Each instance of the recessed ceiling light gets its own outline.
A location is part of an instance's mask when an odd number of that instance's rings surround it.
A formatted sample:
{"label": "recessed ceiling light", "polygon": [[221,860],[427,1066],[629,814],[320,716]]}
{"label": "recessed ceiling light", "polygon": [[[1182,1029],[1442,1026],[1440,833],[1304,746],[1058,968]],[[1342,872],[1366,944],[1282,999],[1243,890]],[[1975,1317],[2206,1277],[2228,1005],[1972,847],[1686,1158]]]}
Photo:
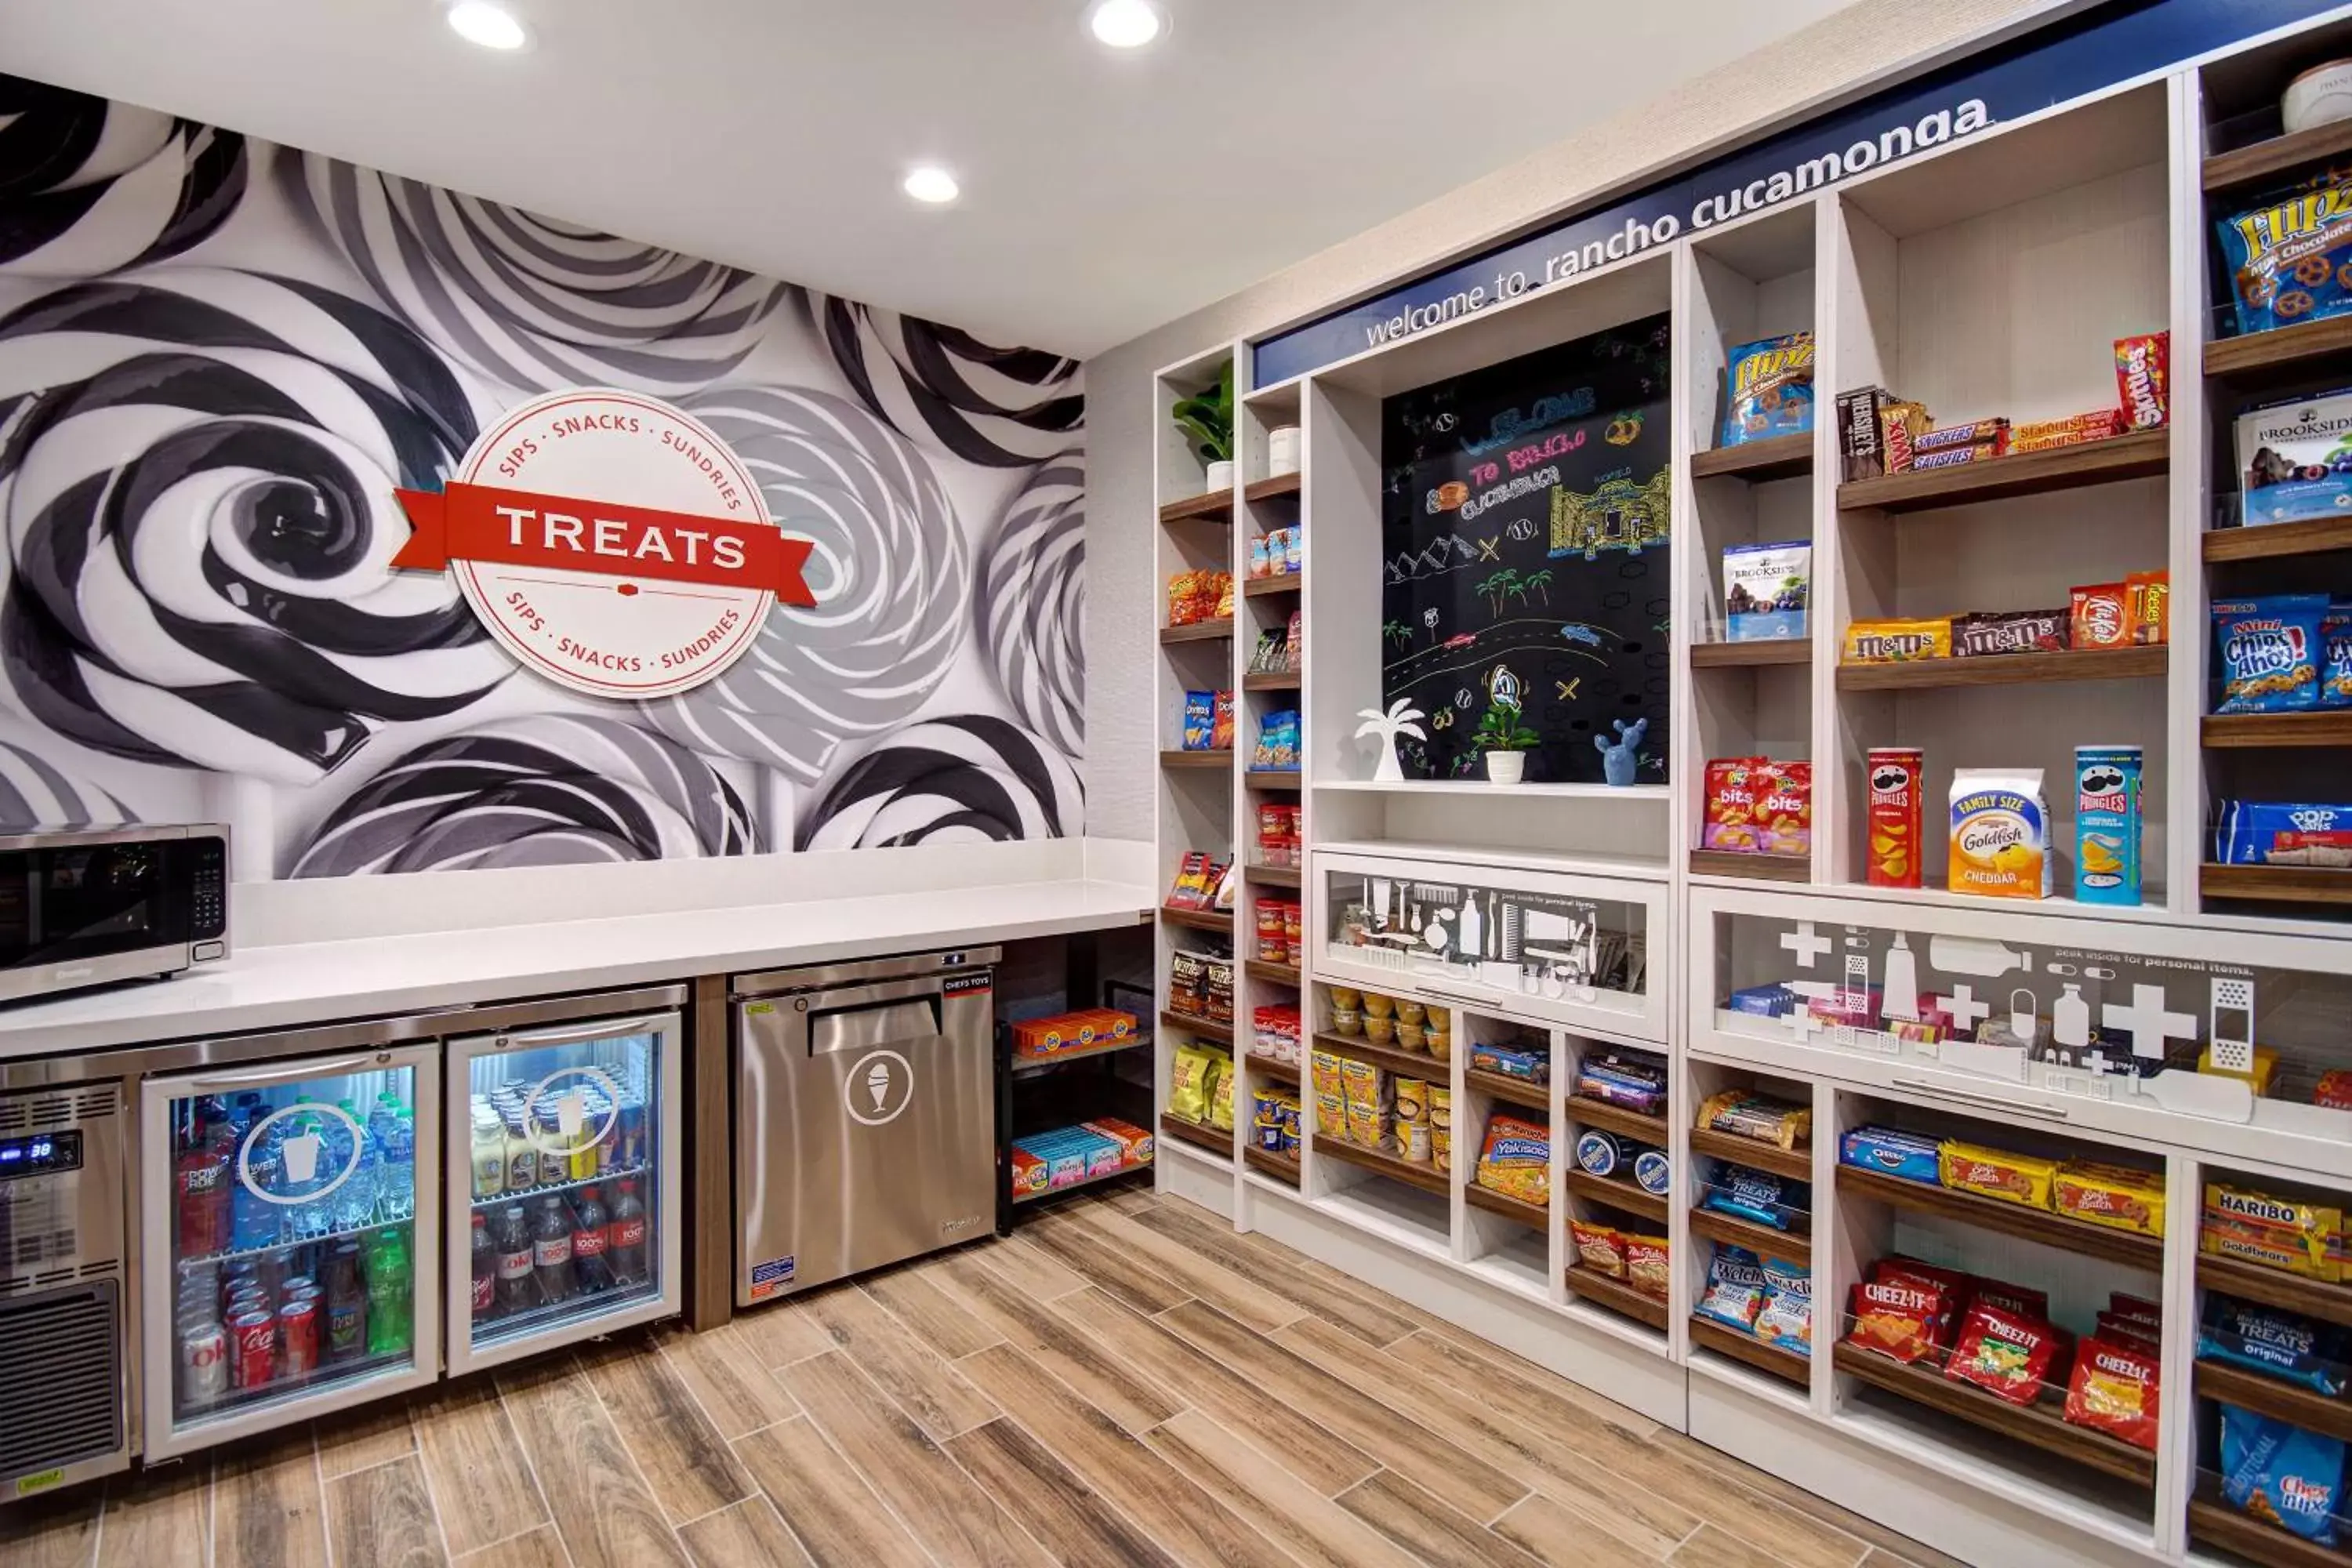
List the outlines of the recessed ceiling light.
{"label": "recessed ceiling light", "polygon": [[1123,49],[1139,48],[1152,42],[1162,35],[1167,22],[1159,8],[1148,0],[1099,0],[1089,12],[1088,25],[1096,39],[1110,47]]}
{"label": "recessed ceiling light", "polygon": [[960,195],[960,185],[951,174],[939,165],[918,165],[908,171],[902,183],[904,192],[915,200],[930,205],[941,205],[953,202]]}
{"label": "recessed ceiling light", "polygon": [[445,13],[449,26],[464,39],[479,46],[496,50],[514,50],[524,47],[529,36],[523,25],[510,11],[488,0],[456,0]]}

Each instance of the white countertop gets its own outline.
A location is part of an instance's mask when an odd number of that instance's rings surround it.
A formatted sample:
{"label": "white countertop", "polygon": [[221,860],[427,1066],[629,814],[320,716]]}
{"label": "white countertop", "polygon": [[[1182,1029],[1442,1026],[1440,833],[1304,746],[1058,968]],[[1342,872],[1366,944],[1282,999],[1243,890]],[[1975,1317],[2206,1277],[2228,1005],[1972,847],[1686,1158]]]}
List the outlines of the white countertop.
{"label": "white countertop", "polygon": [[491,1003],[556,993],[677,981],[699,975],[992,942],[1132,925],[1150,917],[1159,900],[1150,888],[1104,880],[1064,879],[341,941],[248,948],[175,979],[94,992],[0,1011],[0,1060],[202,1037],[237,1034],[436,1007]]}

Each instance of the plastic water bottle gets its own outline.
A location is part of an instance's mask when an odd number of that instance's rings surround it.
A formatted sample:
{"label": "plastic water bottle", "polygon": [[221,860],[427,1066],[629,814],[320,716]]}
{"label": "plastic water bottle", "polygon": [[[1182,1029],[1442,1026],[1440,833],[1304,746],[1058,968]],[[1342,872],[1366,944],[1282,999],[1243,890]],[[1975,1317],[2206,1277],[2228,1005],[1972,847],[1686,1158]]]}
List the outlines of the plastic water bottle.
{"label": "plastic water bottle", "polygon": [[382,1219],[401,1220],[412,1217],[415,1206],[415,1132],[413,1112],[403,1107],[390,1120],[388,1135],[379,1153],[380,1164],[377,1189],[377,1208]]}
{"label": "plastic water bottle", "polygon": [[[313,1114],[282,1120],[272,1131],[278,1142],[277,1159],[285,1173],[280,1191],[296,1201],[287,1209],[296,1240],[310,1240],[336,1229],[336,1205],[341,1201],[341,1193],[320,1195],[332,1175],[348,1163],[349,1138],[339,1138]],[[308,1179],[297,1176],[301,1167],[298,1141],[308,1141],[310,1166]]]}
{"label": "plastic water bottle", "polygon": [[[353,1231],[366,1226],[375,1219],[381,1162],[374,1140],[363,1126],[355,1130],[356,1157],[343,1156],[351,1164],[350,1174],[331,1195],[331,1227],[338,1231]],[[329,1181],[342,1167],[339,1164],[322,1173]]]}
{"label": "plastic water bottle", "polygon": [[283,1184],[275,1135],[278,1126],[257,1134],[248,1130],[241,1140],[237,1158],[228,1173],[232,1183],[232,1226],[235,1247],[239,1250],[273,1246],[282,1240],[283,1206],[266,1201],[257,1193],[282,1194]]}

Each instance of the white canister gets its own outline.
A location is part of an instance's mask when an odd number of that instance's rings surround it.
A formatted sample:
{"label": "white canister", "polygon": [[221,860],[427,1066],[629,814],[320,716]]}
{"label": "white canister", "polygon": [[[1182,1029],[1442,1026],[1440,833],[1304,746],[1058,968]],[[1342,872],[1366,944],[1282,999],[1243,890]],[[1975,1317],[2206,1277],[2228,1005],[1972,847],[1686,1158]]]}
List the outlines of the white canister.
{"label": "white canister", "polygon": [[2292,133],[2352,118],[2352,59],[2339,59],[2317,66],[2297,76],[2287,89],[2282,99],[2283,129]]}
{"label": "white canister", "polygon": [[1208,462],[1205,478],[1205,492],[1230,491],[1234,485],[1234,465],[1229,459]]}
{"label": "white canister", "polygon": [[1296,425],[1276,427],[1269,434],[1269,474],[1276,476],[1299,472],[1302,463],[1301,431]]}

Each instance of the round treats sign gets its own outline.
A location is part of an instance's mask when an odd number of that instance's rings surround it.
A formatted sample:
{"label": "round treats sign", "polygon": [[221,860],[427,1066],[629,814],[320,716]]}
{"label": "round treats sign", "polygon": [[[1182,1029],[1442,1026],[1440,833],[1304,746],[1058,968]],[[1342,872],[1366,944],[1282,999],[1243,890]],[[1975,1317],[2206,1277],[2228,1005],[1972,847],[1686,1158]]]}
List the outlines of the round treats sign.
{"label": "round treats sign", "polygon": [[575,690],[619,700],[674,695],[717,677],[751,647],[772,604],[815,605],[801,573],[813,543],[786,537],[772,521],[749,467],[705,426],[665,401],[625,391],[592,387],[547,395],[515,408],[478,437],[443,491],[398,490],[415,532],[392,563],[404,568],[449,571],[483,623],[528,668]]}

